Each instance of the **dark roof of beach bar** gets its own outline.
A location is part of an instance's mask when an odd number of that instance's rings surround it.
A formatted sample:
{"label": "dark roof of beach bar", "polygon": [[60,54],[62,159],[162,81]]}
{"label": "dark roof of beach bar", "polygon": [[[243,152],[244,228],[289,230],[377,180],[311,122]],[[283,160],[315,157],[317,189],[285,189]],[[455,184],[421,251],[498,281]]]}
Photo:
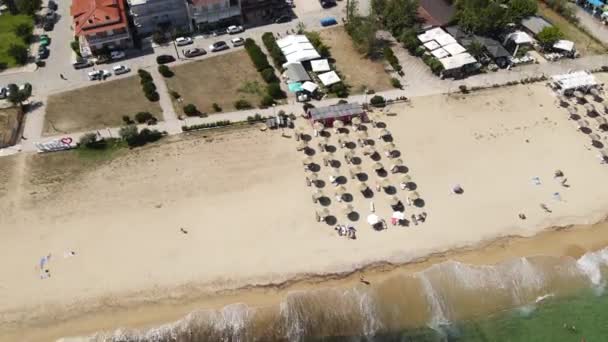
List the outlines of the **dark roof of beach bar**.
{"label": "dark roof of beach bar", "polygon": [[346,104],[342,104],[324,107],[314,108],[309,109],[308,113],[313,121],[320,121],[350,116],[360,115],[364,113],[362,105],[358,103],[348,103]]}

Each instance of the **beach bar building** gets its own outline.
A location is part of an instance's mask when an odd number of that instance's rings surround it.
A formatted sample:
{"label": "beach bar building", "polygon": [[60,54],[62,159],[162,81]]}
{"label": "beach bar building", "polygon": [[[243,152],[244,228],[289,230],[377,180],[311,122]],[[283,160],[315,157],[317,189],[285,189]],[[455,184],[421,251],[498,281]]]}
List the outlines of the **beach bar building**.
{"label": "beach bar building", "polygon": [[324,107],[310,108],[307,111],[307,115],[311,123],[319,122],[328,127],[332,126],[333,122],[338,119],[346,123],[350,122],[353,117],[362,116],[365,112],[361,104],[357,103],[347,103],[345,104],[341,104]]}

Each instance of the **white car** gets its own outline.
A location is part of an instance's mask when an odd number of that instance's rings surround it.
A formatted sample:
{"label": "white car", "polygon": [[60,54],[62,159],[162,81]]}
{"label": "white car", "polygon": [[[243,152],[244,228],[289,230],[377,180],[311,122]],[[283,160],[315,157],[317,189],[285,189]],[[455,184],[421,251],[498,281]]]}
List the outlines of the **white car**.
{"label": "white car", "polygon": [[110,57],[112,60],[116,60],[121,59],[126,57],[126,53],[123,51],[112,51],[110,55]]}
{"label": "white car", "polygon": [[245,41],[242,37],[239,37],[231,39],[231,42],[234,47],[236,47],[244,45]]}
{"label": "white car", "polygon": [[128,67],[123,65],[117,65],[113,67],[114,76],[115,75],[119,75],[127,73],[131,71],[132,70]]}
{"label": "white car", "polygon": [[89,72],[88,75],[89,80],[93,81],[96,80],[102,80],[112,75],[112,73],[108,70],[96,70]]}
{"label": "white car", "polygon": [[193,43],[193,42],[192,38],[188,37],[179,37],[175,39],[175,42],[177,46],[183,46],[188,45]]}
{"label": "white car", "polygon": [[212,52],[216,52],[224,50],[229,49],[229,46],[223,41],[219,41],[214,43],[209,46],[209,50]]}
{"label": "white car", "polygon": [[227,28],[227,32],[230,34],[235,34],[240,33],[244,31],[244,28],[241,26],[236,26],[232,25]]}

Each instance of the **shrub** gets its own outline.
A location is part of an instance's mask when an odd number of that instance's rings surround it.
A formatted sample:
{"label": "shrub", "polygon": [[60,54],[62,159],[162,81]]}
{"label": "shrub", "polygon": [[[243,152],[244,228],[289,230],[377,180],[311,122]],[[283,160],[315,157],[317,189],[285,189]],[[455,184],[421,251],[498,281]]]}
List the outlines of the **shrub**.
{"label": "shrub", "polygon": [[390,47],[386,47],[384,50],[384,54],[386,59],[396,72],[398,72],[402,70],[402,68],[398,60],[393,51]]}
{"label": "shrub", "polygon": [[421,46],[419,46],[415,48],[414,53],[415,56],[419,57],[423,55],[424,55],[425,51],[425,49]]}
{"label": "shrub", "polygon": [[217,103],[213,103],[212,106],[215,112],[221,112],[222,110],[222,109]]}
{"label": "shrub", "polygon": [[342,82],[331,85],[329,91],[339,97],[343,98],[348,96],[348,92],[346,88]]}
{"label": "shrub", "polygon": [[225,120],[223,121],[219,121],[211,123],[193,125],[189,126],[182,126],[182,131],[186,132],[191,131],[203,129],[215,128],[220,127],[228,126],[232,124],[230,120]]}
{"label": "shrub", "polygon": [[412,54],[414,54],[416,50],[420,45],[420,44],[417,38],[416,31],[413,29],[407,29],[405,30],[404,30],[400,37],[400,40],[404,47]]}
{"label": "shrub", "polygon": [[286,63],[286,57],[282,54],[281,50],[277,44],[274,36],[272,32],[267,32],[262,35],[262,40],[266,48],[269,52],[271,57],[273,60],[275,67],[282,68],[282,65]]}
{"label": "shrub", "polygon": [[72,41],[71,40],[70,45],[71,49],[76,53],[78,57],[82,57],[81,54],[80,49],[80,45],[78,40],[77,39]]}
{"label": "shrub", "polygon": [[248,116],[247,118],[247,122],[251,123],[254,122],[262,121],[266,119],[266,118],[262,116],[258,113],[257,113],[253,116]]}
{"label": "shrub", "polygon": [[157,31],[153,33],[152,37],[152,41],[155,43],[160,45],[163,44],[167,43],[169,40],[167,36],[162,32],[158,31]]}
{"label": "shrub", "polygon": [[138,137],[139,141],[143,143],[144,144],[150,142],[154,142],[160,140],[162,137],[162,133],[157,130],[151,130],[147,128],[143,128],[139,133]]}
{"label": "shrub", "polygon": [[257,71],[261,71],[265,69],[270,67],[266,56],[261,49],[255,42],[252,38],[247,38],[244,45],[246,50],[255,66]]}
{"label": "shrub", "polygon": [[263,79],[268,83],[272,83],[279,82],[279,81],[274,72],[274,69],[271,67],[264,69],[260,72]]}
{"label": "shrub", "polygon": [[26,47],[22,45],[16,44],[11,44],[9,48],[8,49],[8,54],[15,60],[17,64],[24,65],[27,63],[28,59],[28,51]]}
{"label": "shrub", "polygon": [[395,78],[391,78],[391,83],[394,88],[398,88],[400,89],[402,88],[402,84],[401,83],[399,80],[400,79]]}
{"label": "shrub", "polygon": [[170,96],[174,98],[174,99],[178,99],[182,96],[177,92],[172,90],[173,91],[169,91]]}
{"label": "shrub", "polygon": [[137,146],[140,144],[138,130],[137,126],[133,125],[123,126],[119,131],[119,134],[122,139],[126,141],[129,146]]}
{"label": "shrub", "polygon": [[537,38],[541,44],[544,48],[548,48],[552,47],[555,43],[563,37],[563,35],[559,28],[555,26],[551,26],[543,28],[538,34]]}
{"label": "shrub", "polygon": [[371,105],[375,107],[381,107],[385,106],[386,102],[384,98],[383,97],[379,95],[374,95],[370,100]]}
{"label": "shrub", "polygon": [[279,99],[284,98],[286,97],[285,93],[281,90],[280,85],[279,83],[271,83],[267,85],[267,91],[268,95],[272,97],[274,99]]}
{"label": "shrub", "polygon": [[155,91],[151,93],[145,93],[145,97],[150,101],[152,102],[156,102],[159,101],[160,98],[158,93]]}
{"label": "shrub", "polygon": [[165,65],[159,65],[158,68],[159,73],[164,77],[169,78],[173,76],[174,76],[174,74],[172,70],[167,66]]}
{"label": "shrub", "polygon": [[239,99],[241,100],[237,100],[234,104],[234,107],[238,110],[250,109],[253,108],[253,107],[249,101],[243,99]]}
{"label": "shrub", "polygon": [[460,84],[459,89],[463,94],[468,94],[469,92],[469,91],[466,85],[461,85]]}
{"label": "shrub", "polygon": [[262,99],[259,106],[265,108],[271,106],[276,103],[275,102],[272,96],[268,95],[265,95]]}
{"label": "shrub", "polygon": [[194,104],[188,104],[183,107],[183,109],[184,113],[188,116],[198,116],[199,114],[199,112],[197,108]]}
{"label": "shrub", "polygon": [[135,114],[135,120],[139,123],[145,123],[149,121],[154,119],[154,117],[151,113],[147,112],[137,112],[139,113]]}
{"label": "shrub", "polygon": [[122,117],[122,121],[127,125],[133,124],[135,122],[127,115],[123,115]]}
{"label": "shrub", "polygon": [[19,23],[14,29],[14,33],[19,37],[26,43],[30,42],[32,37],[33,27],[30,23]]}
{"label": "shrub", "polygon": [[141,69],[138,69],[138,74],[140,77],[143,84],[144,80],[148,81],[152,81],[152,77],[150,73],[145,70]]}
{"label": "shrub", "polygon": [[79,140],[80,145],[82,145],[86,147],[88,147],[96,143],[97,141],[97,134],[95,133],[87,133],[82,136],[81,137]]}
{"label": "shrub", "polygon": [[154,83],[152,82],[146,82],[142,84],[142,88],[145,94],[146,93],[151,93],[156,91],[156,87]]}

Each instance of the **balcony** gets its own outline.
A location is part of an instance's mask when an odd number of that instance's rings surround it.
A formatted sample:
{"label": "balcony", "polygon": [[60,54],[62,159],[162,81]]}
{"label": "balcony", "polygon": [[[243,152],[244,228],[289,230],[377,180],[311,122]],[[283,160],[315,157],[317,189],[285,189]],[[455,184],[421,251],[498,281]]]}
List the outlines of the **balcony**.
{"label": "balcony", "polygon": [[241,3],[241,8],[244,10],[249,10],[262,8],[275,7],[279,4],[284,4],[284,1],[272,0],[242,0]]}

